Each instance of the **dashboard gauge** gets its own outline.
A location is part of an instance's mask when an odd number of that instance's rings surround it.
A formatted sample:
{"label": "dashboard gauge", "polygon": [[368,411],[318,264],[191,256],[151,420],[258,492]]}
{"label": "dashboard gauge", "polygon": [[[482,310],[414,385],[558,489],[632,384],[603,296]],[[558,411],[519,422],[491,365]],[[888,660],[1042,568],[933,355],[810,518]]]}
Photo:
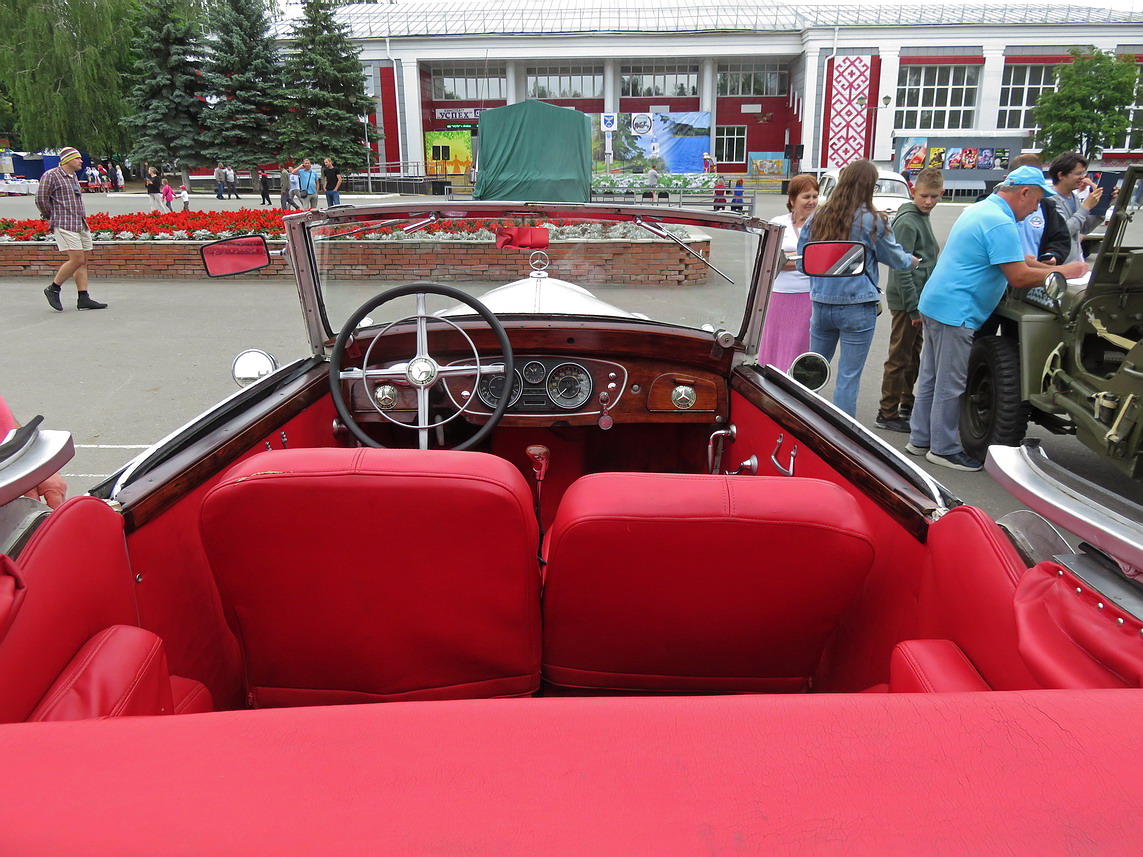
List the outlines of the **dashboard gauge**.
{"label": "dashboard gauge", "polygon": [[537,385],[543,383],[547,371],[541,362],[533,360],[528,362],[523,369],[523,377],[525,382],[531,385]]}
{"label": "dashboard gauge", "polygon": [[548,376],[546,388],[549,397],[555,405],[567,411],[582,407],[592,395],[592,378],[584,367],[574,363],[563,363],[554,368]]}
{"label": "dashboard gauge", "polygon": [[[495,409],[499,404],[501,397],[504,393],[506,385],[505,375],[501,374],[482,375],[477,386],[477,394],[481,401],[490,409]],[[520,372],[514,371],[514,380],[512,386],[508,407],[514,406],[522,394],[523,384]]]}

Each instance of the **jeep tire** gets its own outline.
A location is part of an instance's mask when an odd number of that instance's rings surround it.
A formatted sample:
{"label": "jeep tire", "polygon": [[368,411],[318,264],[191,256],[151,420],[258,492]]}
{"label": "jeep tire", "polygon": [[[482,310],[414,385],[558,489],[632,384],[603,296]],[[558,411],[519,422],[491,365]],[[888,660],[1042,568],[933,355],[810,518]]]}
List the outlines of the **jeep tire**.
{"label": "jeep tire", "polygon": [[1009,338],[994,335],[980,337],[972,345],[967,369],[966,388],[961,402],[959,426],[961,442],[966,452],[973,457],[984,460],[989,445],[1016,445],[1025,437],[1028,419],[1028,406],[1021,400],[1019,355],[1017,343]]}

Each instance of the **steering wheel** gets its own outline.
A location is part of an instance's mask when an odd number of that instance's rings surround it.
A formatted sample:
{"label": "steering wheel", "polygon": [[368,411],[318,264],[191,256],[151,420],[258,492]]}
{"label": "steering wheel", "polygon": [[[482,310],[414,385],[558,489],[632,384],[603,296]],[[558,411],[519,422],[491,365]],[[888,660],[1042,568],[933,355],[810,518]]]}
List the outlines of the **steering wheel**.
{"label": "steering wheel", "polygon": [[[475,391],[480,375],[505,375],[506,385],[497,405],[485,423],[474,435],[453,448],[457,450],[469,449],[483,441],[503,416],[511,399],[511,388],[514,375],[514,355],[504,327],[492,312],[480,301],[451,286],[430,282],[418,282],[391,289],[367,301],[346,321],[335,341],[330,357],[329,379],[332,399],[337,413],[351,432],[362,444],[377,448],[385,448],[362,430],[344,399],[342,381],[361,379],[365,387],[366,397],[377,411],[393,424],[418,431],[420,449],[427,449],[430,432],[460,416],[476,398]],[[449,319],[428,315],[426,308],[426,295],[438,295],[456,300],[471,308],[486,322],[498,339],[503,357],[503,363],[482,364],[477,350],[469,335]],[[389,323],[373,339],[363,358],[361,370],[343,370],[346,348],[360,322],[370,313],[392,300],[411,295],[416,297],[416,313]],[[368,369],[372,349],[390,327],[411,319],[416,321],[416,352],[408,362],[386,369]],[[428,353],[427,322],[431,319],[449,325],[468,341],[473,353],[473,363],[442,366]],[[435,422],[430,421],[429,392],[443,377],[477,375],[472,396],[449,417]],[[417,418],[413,425],[396,420],[382,409],[372,389],[382,384],[416,388]]]}

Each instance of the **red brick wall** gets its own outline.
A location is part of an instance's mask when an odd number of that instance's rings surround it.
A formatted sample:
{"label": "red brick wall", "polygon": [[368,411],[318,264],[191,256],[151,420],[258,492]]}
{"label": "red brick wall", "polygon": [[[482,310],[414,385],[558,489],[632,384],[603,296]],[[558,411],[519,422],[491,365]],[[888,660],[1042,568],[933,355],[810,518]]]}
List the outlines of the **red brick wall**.
{"label": "red brick wall", "polygon": [[[529,274],[529,250],[499,249],[487,242],[440,244],[410,240],[402,241],[349,241],[323,244],[323,264],[333,277],[348,279],[374,278],[399,269],[403,280],[432,279],[448,280],[467,279],[511,282]],[[550,245],[548,275],[583,284],[602,282],[637,285],[658,283],[676,285],[701,285],[707,283],[706,265],[673,244],[657,241],[603,242],[577,243],[574,258],[561,258],[559,242]],[[146,242],[97,242],[88,262],[92,278],[130,279],[205,279],[198,242],[150,241]],[[66,257],[51,244],[43,242],[0,242],[0,276],[51,276]],[[284,257],[274,256],[269,267],[245,276],[292,276]],[[709,255],[709,241],[693,241],[688,245],[703,255]]]}

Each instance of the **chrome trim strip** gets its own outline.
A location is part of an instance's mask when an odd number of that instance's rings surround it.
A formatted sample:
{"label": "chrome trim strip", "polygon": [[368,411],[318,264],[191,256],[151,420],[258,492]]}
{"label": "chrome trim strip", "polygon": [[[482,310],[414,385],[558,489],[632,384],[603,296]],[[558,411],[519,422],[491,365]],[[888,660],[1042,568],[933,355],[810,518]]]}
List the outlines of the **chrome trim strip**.
{"label": "chrome trim strip", "polygon": [[[1019,447],[991,446],[985,464],[986,471],[1003,487],[1032,510],[1118,560],[1136,569],[1143,569],[1143,510],[1133,520],[1097,499],[1101,488],[1079,477],[1073,477],[1078,487],[1066,485],[1052,477],[1042,464],[1051,462],[1039,447],[1026,444]],[[1081,485],[1090,485],[1093,490],[1090,494],[1077,490]]]}
{"label": "chrome trim strip", "polygon": [[72,436],[68,431],[39,429],[28,443],[0,468],[0,505],[4,505],[30,491],[59,470],[74,456],[74,446]]}

